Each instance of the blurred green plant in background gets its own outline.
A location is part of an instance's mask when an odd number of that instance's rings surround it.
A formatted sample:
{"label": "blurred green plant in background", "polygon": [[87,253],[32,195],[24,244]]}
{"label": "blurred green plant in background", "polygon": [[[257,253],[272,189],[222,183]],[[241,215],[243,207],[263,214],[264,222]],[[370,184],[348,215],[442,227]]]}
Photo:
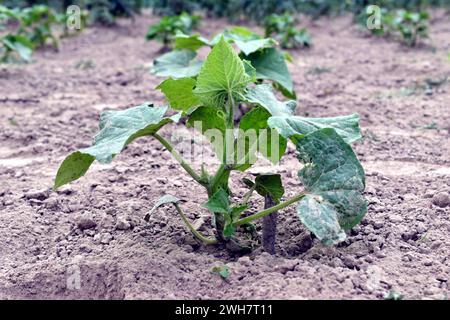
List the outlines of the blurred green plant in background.
{"label": "blurred green plant in background", "polygon": [[302,28],[300,29],[296,28],[297,19],[288,13],[282,14],[284,15],[273,14],[267,17],[264,24],[266,37],[272,37],[277,40],[280,44],[282,48],[289,49],[297,48],[302,47],[309,47],[311,44],[311,36],[306,28]]}

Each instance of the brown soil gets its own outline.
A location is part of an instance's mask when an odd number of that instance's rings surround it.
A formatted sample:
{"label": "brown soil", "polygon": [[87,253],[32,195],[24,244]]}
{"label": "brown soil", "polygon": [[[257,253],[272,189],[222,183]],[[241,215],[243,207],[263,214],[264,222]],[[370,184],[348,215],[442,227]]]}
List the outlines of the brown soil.
{"label": "brown soil", "polygon": [[[55,173],[63,157],[75,149],[87,146],[97,128],[99,112],[107,108],[124,108],[148,101],[163,104],[163,95],[153,90],[160,80],[147,71],[160,46],[143,40],[147,25],[156,18],[141,16],[135,22],[121,21],[121,28],[90,28],[80,36],[64,40],[59,53],[49,50],[37,52],[33,65],[0,66],[0,299],[23,298],[211,299],[335,299],[382,299],[391,289],[410,298],[444,299],[450,292],[450,199],[450,83],[426,91],[421,87],[427,79],[439,79],[450,75],[450,19],[436,11],[428,44],[412,50],[390,40],[367,37],[346,17],[308,23],[314,42],[312,49],[292,51],[295,61],[290,67],[295,81],[299,104],[298,115],[331,116],[358,112],[365,139],[354,147],[367,173],[367,194],[369,211],[362,224],[353,229],[345,243],[329,248],[317,243],[299,223],[293,207],[280,212],[276,256],[271,256],[258,249],[248,256],[234,257],[221,248],[199,246],[171,208],[160,209],[147,224],[143,218],[158,197],[168,192],[188,201],[183,205],[192,220],[208,222],[207,212],[199,207],[205,198],[202,192],[153,139],[145,138],[134,143],[110,165],[95,165],[85,177],[57,192],[50,191]],[[283,174],[288,197],[300,189],[296,176],[298,164],[291,148],[289,153],[275,170]],[[212,266],[229,265],[232,274],[226,281],[211,272]],[[225,21],[203,21],[206,36],[225,26]],[[239,198],[246,190],[235,176],[233,185]],[[75,67],[81,62],[93,62],[96,67],[84,69]],[[265,163],[260,163],[251,170],[264,170]],[[172,127],[163,129],[164,136],[170,133]],[[75,279],[78,274],[81,280],[79,290]],[[263,201],[255,202],[255,207],[263,207]]]}

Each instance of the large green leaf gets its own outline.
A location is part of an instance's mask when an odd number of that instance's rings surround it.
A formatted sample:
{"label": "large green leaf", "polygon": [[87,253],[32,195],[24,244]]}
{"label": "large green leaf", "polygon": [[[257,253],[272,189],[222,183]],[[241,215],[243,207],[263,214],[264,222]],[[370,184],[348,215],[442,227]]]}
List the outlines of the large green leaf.
{"label": "large green leaf", "polygon": [[267,110],[273,116],[286,116],[288,117],[293,115],[297,104],[295,101],[282,102],[277,99],[274,94],[270,85],[262,84],[248,89],[245,95],[245,101],[251,103],[258,104]]}
{"label": "large green leaf", "polygon": [[326,245],[336,244],[346,239],[345,231],[351,228],[361,221],[368,209],[363,194],[365,186],[365,176],[364,171],[356,156],[351,148],[334,129],[324,128],[313,132],[297,139],[296,144],[299,154],[299,159],[305,163],[305,167],[299,171],[299,177],[305,188],[306,194],[300,201],[297,208],[298,214],[303,224],[321,240]]}
{"label": "large green leaf", "polygon": [[93,146],[75,152],[65,158],[58,171],[55,180],[55,189],[79,178],[85,174],[95,159],[102,163],[108,163],[130,143],[137,138],[153,134],[166,124],[173,121],[177,122],[181,118],[179,114],[169,117],[164,117],[168,107],[155,107],[150,104],[144,104],[142,105],[119,111],[108,111],[101,114],[100,121],[100,132],[94,137]]}
{"label": "large green leaf", "polygon": [[211,51],[201,69],[197,79],[197,86],[194,91],[205,105],[211,106],[222,107],[228,97],[240,97],[251,79],[246,73],[244,64],[238,56],[230,44],[222,37],[218,44]]}
{"label": "large green leaf", "polygon": [[253,53],[243,58],[250,61],[252,65],[256,70],[257,78],[259,79],[272,81],[280,87],[281,87],[283,94],[290,98],[295,98],[295,94],[292,79],[286,64],[285,57],[281,52],[274,48],[267,48]]}
{"label": "large green leaf", "polygon": [[286,139],[280,136],[277,132],[270,129],[267,122],[271,114],[265,109],[261,107],[257,107],[252,109],[241,118],[237,140],[236,151],[235,149],[236,156],[235,158],[238,165],[237,169],[243,171],[252,165],[256,160],[256,152],[258,151],[272,162],[277,163],[285,153],[287,143]]}
{"label": "large green leaf", "polygon": [[170,104],[171,107],[176,110],[180,110],[184,112],[188,112],[192,107],[198,106],[200,102],[196,95],[193,94],[193,90],[196,84],[196,80],[192,78],[182,78],[178,79],[168,78],[155,88],[161,90],[165,95]]}
{"label": "large green leaf", "polygon": [[182,78],[191,77],[195,77],[199,72],[203,63],[204,62],[195,59],[196,55],[195,51],[183,49],[185,50],[175,50],[165,54],[157,58],[154,62],[152,72],[158,76],[165,77]]}
{"label": "large green leaf", "polygon": [[297,135],[304,135],[315,131],[319,129],[328,128],[333,128],[348,144],[358,140],[362,137],[359,126],[359,116],[356,114],[351,114],[353,115],[325,118],[307,118],[296,116],[277,116],[271,117],[268,121],[270,127],[276,129],[283,137],[288,138],[294,135],[294,140]]}

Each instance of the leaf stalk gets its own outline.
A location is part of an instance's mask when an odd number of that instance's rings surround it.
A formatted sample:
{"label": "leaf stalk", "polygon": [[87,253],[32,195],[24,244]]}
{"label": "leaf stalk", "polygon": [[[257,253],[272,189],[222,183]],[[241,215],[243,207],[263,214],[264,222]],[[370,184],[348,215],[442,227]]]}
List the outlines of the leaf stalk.
{"label": "leaf stalk", "polygon": [[203,186],[207,187],[208,186],[208,182],[203,179],[199,174],[197,174],[194,170],[186,161],[174,148],[170,143],[170,142],[158,134],[154,132],[153,136],[167,149],[180,164],[191,177],[197,182]]}
{"label": "leaf stalk", "polygon": [[205,245],[212,245],[217,243],[217,239],[208,238],[204,236],[196,230],[193,226],[189,221],[183,210],[181,208],[177,203],[173,203],[176,209],[180,215],[185,224],[195,237],[202,241]]}
{"label": "leaf stalk", "polygon": [[246,217],[239,220],[235,223],[235,226],[243,225],[244,224],[249,223],[257,219],[259,219],[269,215],[272,213],[282,209],[292,204],[301,200],[305,195],[305,193],[300,193],[292,198],[267,209],[261,211],[252,215]]}

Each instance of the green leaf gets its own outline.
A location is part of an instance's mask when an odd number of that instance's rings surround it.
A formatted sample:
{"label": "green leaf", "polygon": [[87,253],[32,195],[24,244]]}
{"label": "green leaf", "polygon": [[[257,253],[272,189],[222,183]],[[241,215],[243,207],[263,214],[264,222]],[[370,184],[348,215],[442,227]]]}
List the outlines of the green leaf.
{"label": "green leaf", "polygon": [[242,61],[231,46],[222,37],[219,42],[211,51],[201,69],[197,79],[197,86],[194,91],[205,105],[211,106],[222,107],[225,103],[226,97],[231,96],[235,97],[241,95],[250,81],[250,77],[246,74],[244,65]]}
{"label": "green leaf", "polygon": [[264,197],[269,195],[275,202],[279,202],[285,191],[282,184],[281,177],[279,174],[261,174],[256,177],[255,182],[255,189],[257,193]]}
{"label": "green leaf", "polygon": [[223,111],[214,107],[199,107],[191,113],[187,122],[187,126],[193,127],[204,135],[210,141],[213,146],[214,150],[220,159],[225,161],[226,151],[225,149],[226,145],[226,138],[227,134],[225,117]]}
{"label": "green leaf", "polygon": [[76,151],[65,158],[60,167],[55,178],[54,189],[56,189],[65,184],[78,179],[83,176],[88,170],[91,165],[95,159],[95,157],[89,154],[83,153],[79,151]]}
{"label": "green leaf", "polygon": [[281,52],[274,48],[267,48],[253,53],[243,58],[249,60],[254,68],[256,69],[257,78],[259,79],[272,81],[283,89],[283,94],[287,95],[288,98],[295,98],[295,94],[292,79],[285,61],[285,56]]}
{"label": "green leaf", "polygon": [[223,235],[226,237],[230,237],[231,236],[235,233],[236,229],[234,223],[238,221],[242,212],[246,210],[249,207],[246,205],[238,205],[231,208],[230,209],[228,213],[224,214],[225,222],[223,231]]}
{"label": "green leaf", "polygon": [[257,104],[261,106],[267,110],[273,116],[286,116],[288,117],[293,115],[297,104],[295,101],[281,102],[276,98],[270,85],[262,84],[248,89],[245,95],[245,102]]}
{"label": "green leaf", "polygon": [[213,46],[217,44],[223,37],[227,42],[232,43],[236,40],[247,41],[259,39],[263,38],[261,36],[244,27],[237,26],[230,28],[226,29],[222,32],[214,36],[212,40],[210,42]]}
{"label": "green leaf", "polygon": [[223,188],[219,188],[217,192],[213,196],[209,198],[207,202],[202,205],[213,213],[218,213],[222,214],[225,222],[223,231],[223,235],[227,237],[233,235],[235,231],[235,227],[234,223],[239,219],[241,213],[249,207],[246,205],[239,205],[230,207],[229,195]]}
{"label": "green leaf", "polygon": [[279,116],[271,117],[268,121],[270,127],[277,130],[283,137],[288,138],[294,136],[293,140],[300,135],[305,135],[320,129],[327,128],[332,128],[348,143],[352,143],[362,138],[359,126],[359,116],[356,114],[351,114],[353,115],[325,118],[307,118],[296,116]]}
{"label": "green leaf", "polygon": [[209,210],[213,213],[216,213],[229,214],[230,210],[231,210],[230,207],[229,196],[227,192],[221,188],[219,188],[219,190],[202,205],[205,208]]}
{"label": "green leaf", "polygon": [[158,57],[154,62],[152,72],[158,76],[165,77],[172,77],[176,79],[179,78],[193,77],[197,76],[202,66],[203,62],[198,60],[193,60],[196,56],[196,52],[189,50],[175,50]]}
{"label": "green leaf", "polygon": [[248,55],[262,49],[266,48],[270,48],[276,45],[277,43],[274,39],[268,38],[263,38],[265,39],[260,39],[247,41],[235,40],[235,43],[238,48],[246,55]]}
{"label": "green leaf", "polygon": [[284,154],[286,149],[287,143],[286,139],[282,137],[275,131],[269,128],[267,120],[269,119],[270,113],[262,107],[257,107],[252,109],[241,118],[235,151],[236,155],[235,160],[238,165],[237,170],[244,171],[254,163],[257,159],[256,152],[258,151],[265,157],[274,163],[278,162]]}
{"label": "green leaf", "polygon": [[216,35],[210,44],[217,44],[222,36],[225,40],[230,43],[235,43],[237,47],[241,50],[243,54],[248,55],[252,53],[265,48],[269,48],[277,45],[277,41],[271,38],[264,38],[250,30],[244,27],[234,27],[229,29],[225,29],[221,34]]}
{"label": "green leaf", "polygon": [[245,72],[250,78],[250,82],[255,82],[257,81],[256,76],[256,69],[251,65],[250,61],[246,60],[243,60],[245,71]]}
{"label": "green leaf", "polygon": [[218,274],[218,275],[224,279],[226,279],[229,277],[230,273],[229,267],[225,265],[221,265],[223,266],[215,266],[211,269],[212,273]]}
{"label": "green leaf", "polygon": [[17,53],[20,57],[22,59],[27,62],[29,62],[31,58],[31,56],[33,52],[33,44],[27,37],[19,35],[7,35],[1,39],[1,41],[8,49]]}
{"label": "green leaf", "polygon": [[176,122],[181,118],[179,114],[169,117],[164,117],[168,107],[155,107],[150,104],[144,104],[139,106],[119,111],[108,111],[101,114],[100,121],[100,131],[94,138],[93,145],[88,148],[82,149],[69,155],[62,163],[56,175],[54,189],[79,178],[85,174],[94,160],[95,159],[102,163],[108,163],[130,143],[134,140],[140,137],[150,135],[158,131],[161,127],[170,122]]}
{"label": "green leaf", "polygon": [[161,90],[165,95],[170,104],[173,109],[182,111],[187,112],[193,107],[198,106],[200,103],[199,99],[192,93],[196,83],[196,80],[192,78],[182,78],[178,79],[168,78],[155,88]]}
{"label": "green leaf", "polygon": [[181,200],[171,195],[164,195],[163,197],[159,198],[153,207],[145,217],[144,219],[147,221],[148,221],[151,215],[160,207],[167,204],[173,204],[181,202],[179,201]]}
{"label": "green leaf", "polygon": [[305,163],[305,167],[299,171],[299,178],[305,187],[306,195],[300,201],[297,208],[298,214],[303,224],[321,240],[324,244],[329,245],[336,244],[346,239],[345,231],[351,228],[361,221],[368,209],[363,194],[365,186],[365,175],[362,167],[350,146],[332,128],[325,128],[313,132],[296,140],[296,145],[299,152],[299,159]]}
{"label": "green leaf", "polygon": [[197,34],[192,35],[178,34],[175,37],[175,49],[186,49],[194,51],[196,51],[200,48],[204,46],[208,46],[210,45],[209,41],[205,38],[204,38]]}

